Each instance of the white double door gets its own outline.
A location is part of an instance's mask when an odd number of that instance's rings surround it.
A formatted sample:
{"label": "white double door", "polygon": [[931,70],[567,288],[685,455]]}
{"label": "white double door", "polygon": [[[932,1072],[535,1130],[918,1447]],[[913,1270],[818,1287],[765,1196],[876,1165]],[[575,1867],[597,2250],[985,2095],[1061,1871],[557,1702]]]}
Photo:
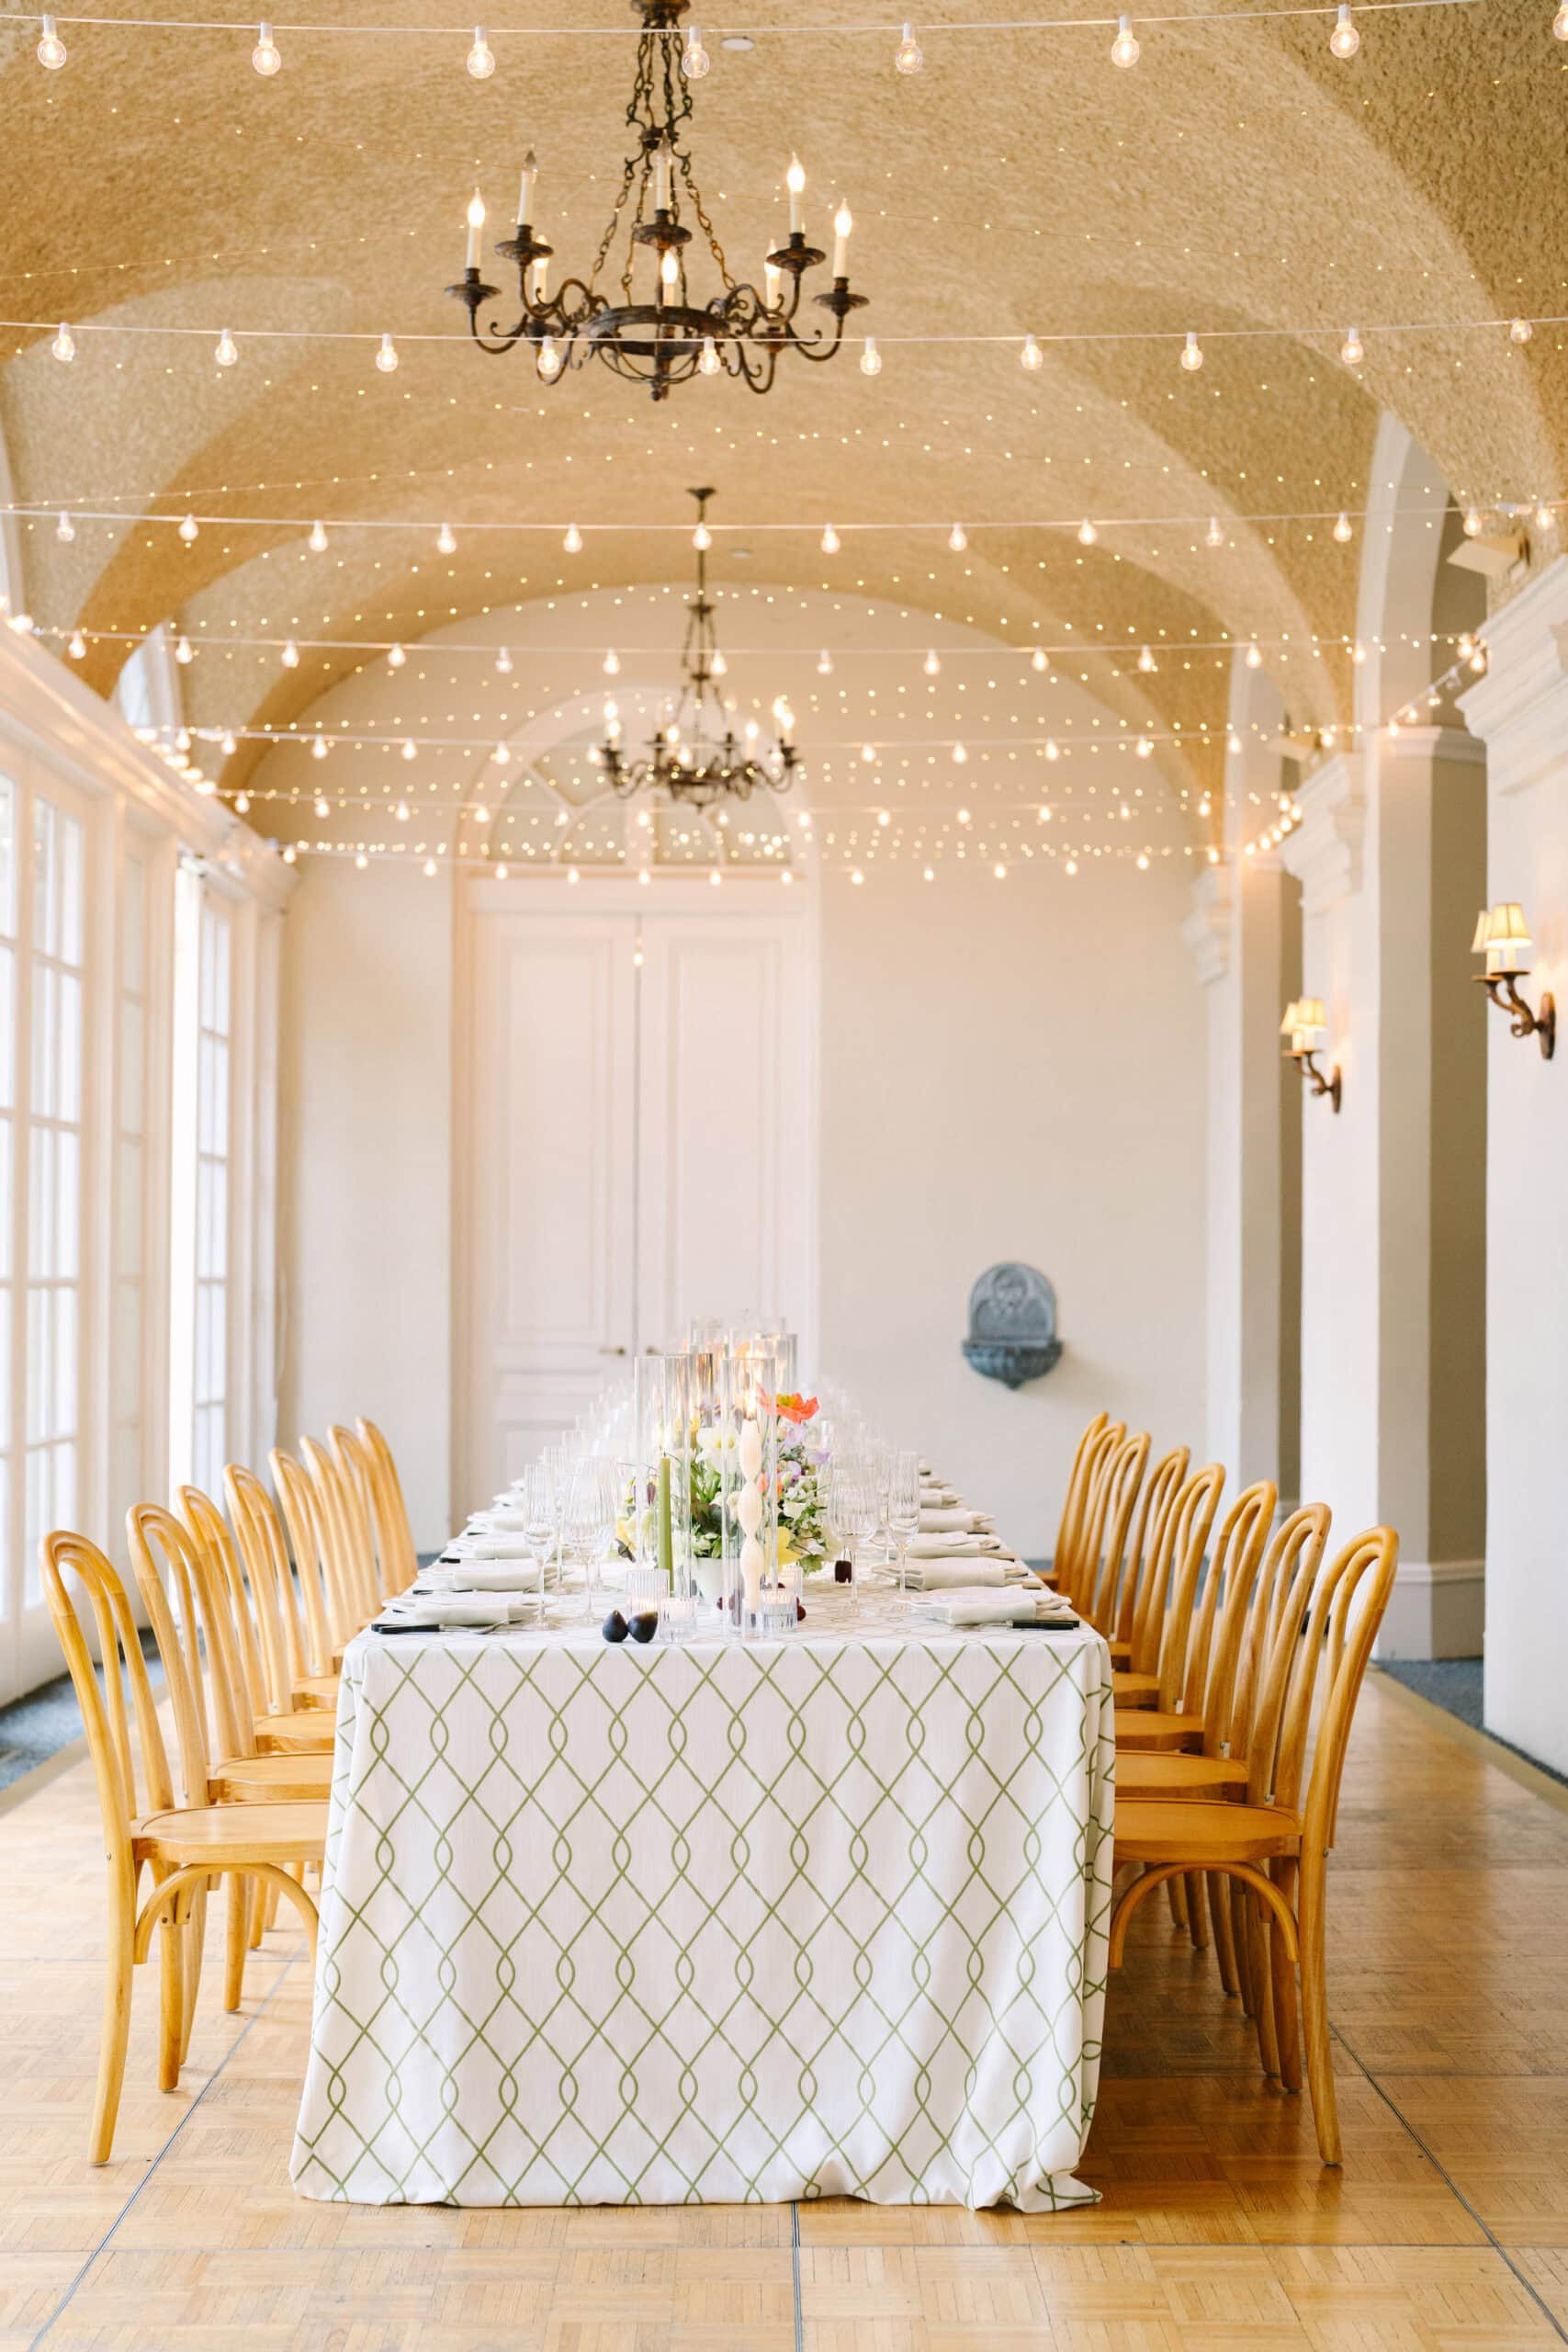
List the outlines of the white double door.
{"label": "white double door", "polygon": [[692,1317],[759,1316],[809,1335],[814,1317],[817,1166],[815,947],[805,889],[763,900],[763,885],[735,883],[726,895],[677,884],[650,892],[611,882],[597,888],[474,885],[466,904],[463,997],[468,1017],[458,1112],[459,1369],[455,1453],[458,1508],[471,1508],[510,1479],[593,1395],[608,1372],[682,1337]]}

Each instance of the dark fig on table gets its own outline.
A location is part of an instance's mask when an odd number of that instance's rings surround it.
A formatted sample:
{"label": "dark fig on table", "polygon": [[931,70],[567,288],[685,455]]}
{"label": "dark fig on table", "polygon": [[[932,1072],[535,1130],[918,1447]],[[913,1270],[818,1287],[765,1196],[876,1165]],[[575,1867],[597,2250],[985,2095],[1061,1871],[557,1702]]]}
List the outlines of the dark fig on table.
{"label": "dark fig on table", "polygon": [[658,1626],[658,1611],[645,1611],[637,1613],[631,1619],[629,1630],[633,1639],[645,1644],[652,1640]]}
{"label": "dark fig on table", "polygon": [[805,1622],[807,1615],[807,1611],[803,1600],[796,1600],[796,1623]]}
{"label": "dark fig on table", "polygon": [[604,1623],[603,1631],[604,1637],[606,1641],[618,1644],[626,1640],[629,1630],[626,1619],[618,1609],[613,1609]]}

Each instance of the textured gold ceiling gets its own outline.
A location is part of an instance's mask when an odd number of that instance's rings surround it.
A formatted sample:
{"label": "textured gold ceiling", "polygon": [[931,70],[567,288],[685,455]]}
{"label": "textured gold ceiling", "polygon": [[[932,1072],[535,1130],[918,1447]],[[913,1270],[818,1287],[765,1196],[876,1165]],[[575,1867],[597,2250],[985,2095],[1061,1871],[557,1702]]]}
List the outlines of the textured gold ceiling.
{"label": "textured gold ceiling", "polygon": [[[1354,632],[1357,548],[1335,545],[1328,525],[1242,517],[1362,505],[1378,410],[1393,409],[1432,452],[1460,503],[1558,494],[1568,471],[1562,333],[1543,326],[1525,348],[1462,321],[1568,310],[1568,245],[1559,195],[1564,60],[1543,0],[1476,0],[1478,5],[1362,13],[1359,57],[1332,60],[1325,17],[1145,27],[1136,70],[1111,68],[1106,28],[924,35],[925,72],[896,76],[890,35],[760,34],[749,56],[721,51],[697,93],[693,152],[733,266],[750,276],[782,224],[782,167],[799,148],[816,231],[841,190],[855,205],[853,268],[886,367],[785,369],[764,401],[727,380],[686,387],[661,408],[599,370],[544,391],[523,358],[480,358],[442,289],[462,262],[462,209],[476,177],[504,213],[524,147],[539,150],[539,222],[568,268],[592,251],[618,170],[632,40],[491,32],[500,67],[487,85],[466,75],[467,24],[440,39],[280,34],[284,70],[266,82],[249,68],[252,34],[67,28],[72,62],[50,75],[32,58],[37,26],[0,24],[6,316],[76,325],[79,357],[62,368],[41,334],[6,333],[0,414],[19,501],[293,518],[290,529],[209,525],[189,548],[167,527],[84,523],[63,547],[47,520],[23,530],[28,600],[40,626],[139,632],[170,617],[196,637],[414,638],[454,618],[558,593],[684,577],[686,541],[618,528],[564,556],[564,524],[682,523],[688,482],[720,484],[717,522],[751,526],[747,581],[873,596],[1006,637],[1117,645],[1122,658],[1088,663],[1107,708],[1166,730],[1224,727],[1224,666],[1207,658],[1134,675],[1126,649],[1258,635],[1292,716],[1326,725],[1348,715],[1349,661],[1311,641]],[[351,647],[283,672],[271,658],[201,655],[184,678],[193,722],[284,725],[359,661]],[[371,343],[245,342],[233,369],[215,366],[209,340],[83,334],[92,324],[389,329],[405,338],[396,375],[377,374]],[[1204,330],[1206,367],[1184,375],[1173,342],[1051,345],[1032,377],[1010,347],[900,341],[927,334],[1180,332]],[[1093,549],[1031,524],[1081,514],[1220,518],[1227,543],[1212,550],[1190,520],[1106,534]],[[315,516],[417,519],[417,530],[338,531],[320,557],[299,543]],[[551,25],[624,26],[620,9],[536,0]],[[845,532],[839,556],[763,525],[832,520]],[[97,642],[83,668],[107,690],[129,646]],[[431,6],[378,0],[377,22],[428,22]],[[1368,345],[1358,377],[1336,355],[1352,322]],[[464,525],[538,520],[548,535],[465,532]],[[862,13],[796,0],[796,24]],[[1377,336],[1383,322],[1430,322],[1451,331]],[[256,747],[242,744],[223,781],[243,781]],[[1222,329],[1318,330],[1227,342]],[[455,557],[434,550],[442,519],[460,535]],[[944,545],[955,518],[971,533],[962,557]],[[852,536],[854,522],[927,526]]]}

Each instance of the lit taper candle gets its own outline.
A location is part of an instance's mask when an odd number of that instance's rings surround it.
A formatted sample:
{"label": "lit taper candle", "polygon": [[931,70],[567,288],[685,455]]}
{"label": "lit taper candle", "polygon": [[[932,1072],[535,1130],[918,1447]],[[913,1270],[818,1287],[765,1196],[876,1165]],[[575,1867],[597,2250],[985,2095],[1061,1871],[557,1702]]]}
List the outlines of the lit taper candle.
{"label": "lit taper candle", "polygon": [[519,225],[531,225],[534,198],[537,175],[536,156],[531,148],[526,153],[522,167],[517,217]]}
{"label": "lit taper candle", "polygon": [[849,238],[852,229],[852,216],[847,201],[841,201],[834,217],[835,242],[833,251],[832,272],[836,278],[847,277],[847,254]]}
{"label": "lit taper candle", "polygon": [[480,265],[480,239],[485,219],[485,209],[479,190],[477,187],[468,208],[467,269],[477,270]]}
{"label": "lit taper candle", "polygon": [[790,206],[790,229],[792,235],[800,232],[803,227],[803,196],[806,184],[806,175],[797,155],[794,155],[786,177]]}

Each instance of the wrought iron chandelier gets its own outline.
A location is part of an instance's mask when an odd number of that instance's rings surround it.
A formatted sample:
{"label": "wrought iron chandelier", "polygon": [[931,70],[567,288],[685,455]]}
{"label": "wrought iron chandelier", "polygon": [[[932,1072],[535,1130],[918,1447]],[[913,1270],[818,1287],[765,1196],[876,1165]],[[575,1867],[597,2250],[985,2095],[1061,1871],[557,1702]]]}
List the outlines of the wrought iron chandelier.
{"label": "wrought iron chandelier", "polygon": [[716,636],[714,606],[707,596],[706,559],[711,538],[705,517],[713,489],[705,487],[692,491],[698,512],[695,530],[696,578],[681,658],[682,686],[673,710],[649,742],[647,758],[628,760],[621,748],[619,721],[613,703],[606,705],[606,739],[594,755],[612,789],[624,799],[644,791],[663,792],[671,801],[702,810],[721,800],[745,801],[758,789],[786,790],[800,761],[790,737],[793,718],[782,695],[772,706],[779,733],[764,750],[760,728],[753,721],[737,737],[733,714],[717,682],[728,673]]}
{"label": "wrought iron chandelier", "polygon": [[[796,158],[789,168],[789,238],[766,258],[764,290],[735,280],[701,195],[682,133],[694,112],[690,82],[708,70],[697,33],[678,30],[689,0],[632,0],[642,19],[634,86],[626,119],[636,143],[625,162],[620,189],[586,278],[568,277],[551,295],[547,277],[554,250],[531,225],[538,168],[531,150],[524,161],[516,233],[494,246],[497,255],[516,265],[522,312],[514,326],[479,329],[479,311],[501,294],[482,277],[479,263],[484,209],[478,191],[470,207],[467,266],[462,281],[446,289],[468,309],[470,334],[482,350],[498,356],[522,344],[533,346],[538,379],[549,384],[594,356],[662,401],[675,384],[725,370],[761,394],[772,389],[779,358],[785,351],[821,364],[840,350],[846,316],[868,300],[850,289],[846,261],[852,220],[845,205],[836,214],[831,288],[814,296],[832,322],[808,333],[798,326],[804,274],[827,257],[806,241],[801,220],[805,175]],[[701,237],[723,289],[701,302],[688,280]],[[601,289],[601,279],[623,230],[627,233],[617,302]],[[652,263],[652,300],[635,300],[639,249]]]}

